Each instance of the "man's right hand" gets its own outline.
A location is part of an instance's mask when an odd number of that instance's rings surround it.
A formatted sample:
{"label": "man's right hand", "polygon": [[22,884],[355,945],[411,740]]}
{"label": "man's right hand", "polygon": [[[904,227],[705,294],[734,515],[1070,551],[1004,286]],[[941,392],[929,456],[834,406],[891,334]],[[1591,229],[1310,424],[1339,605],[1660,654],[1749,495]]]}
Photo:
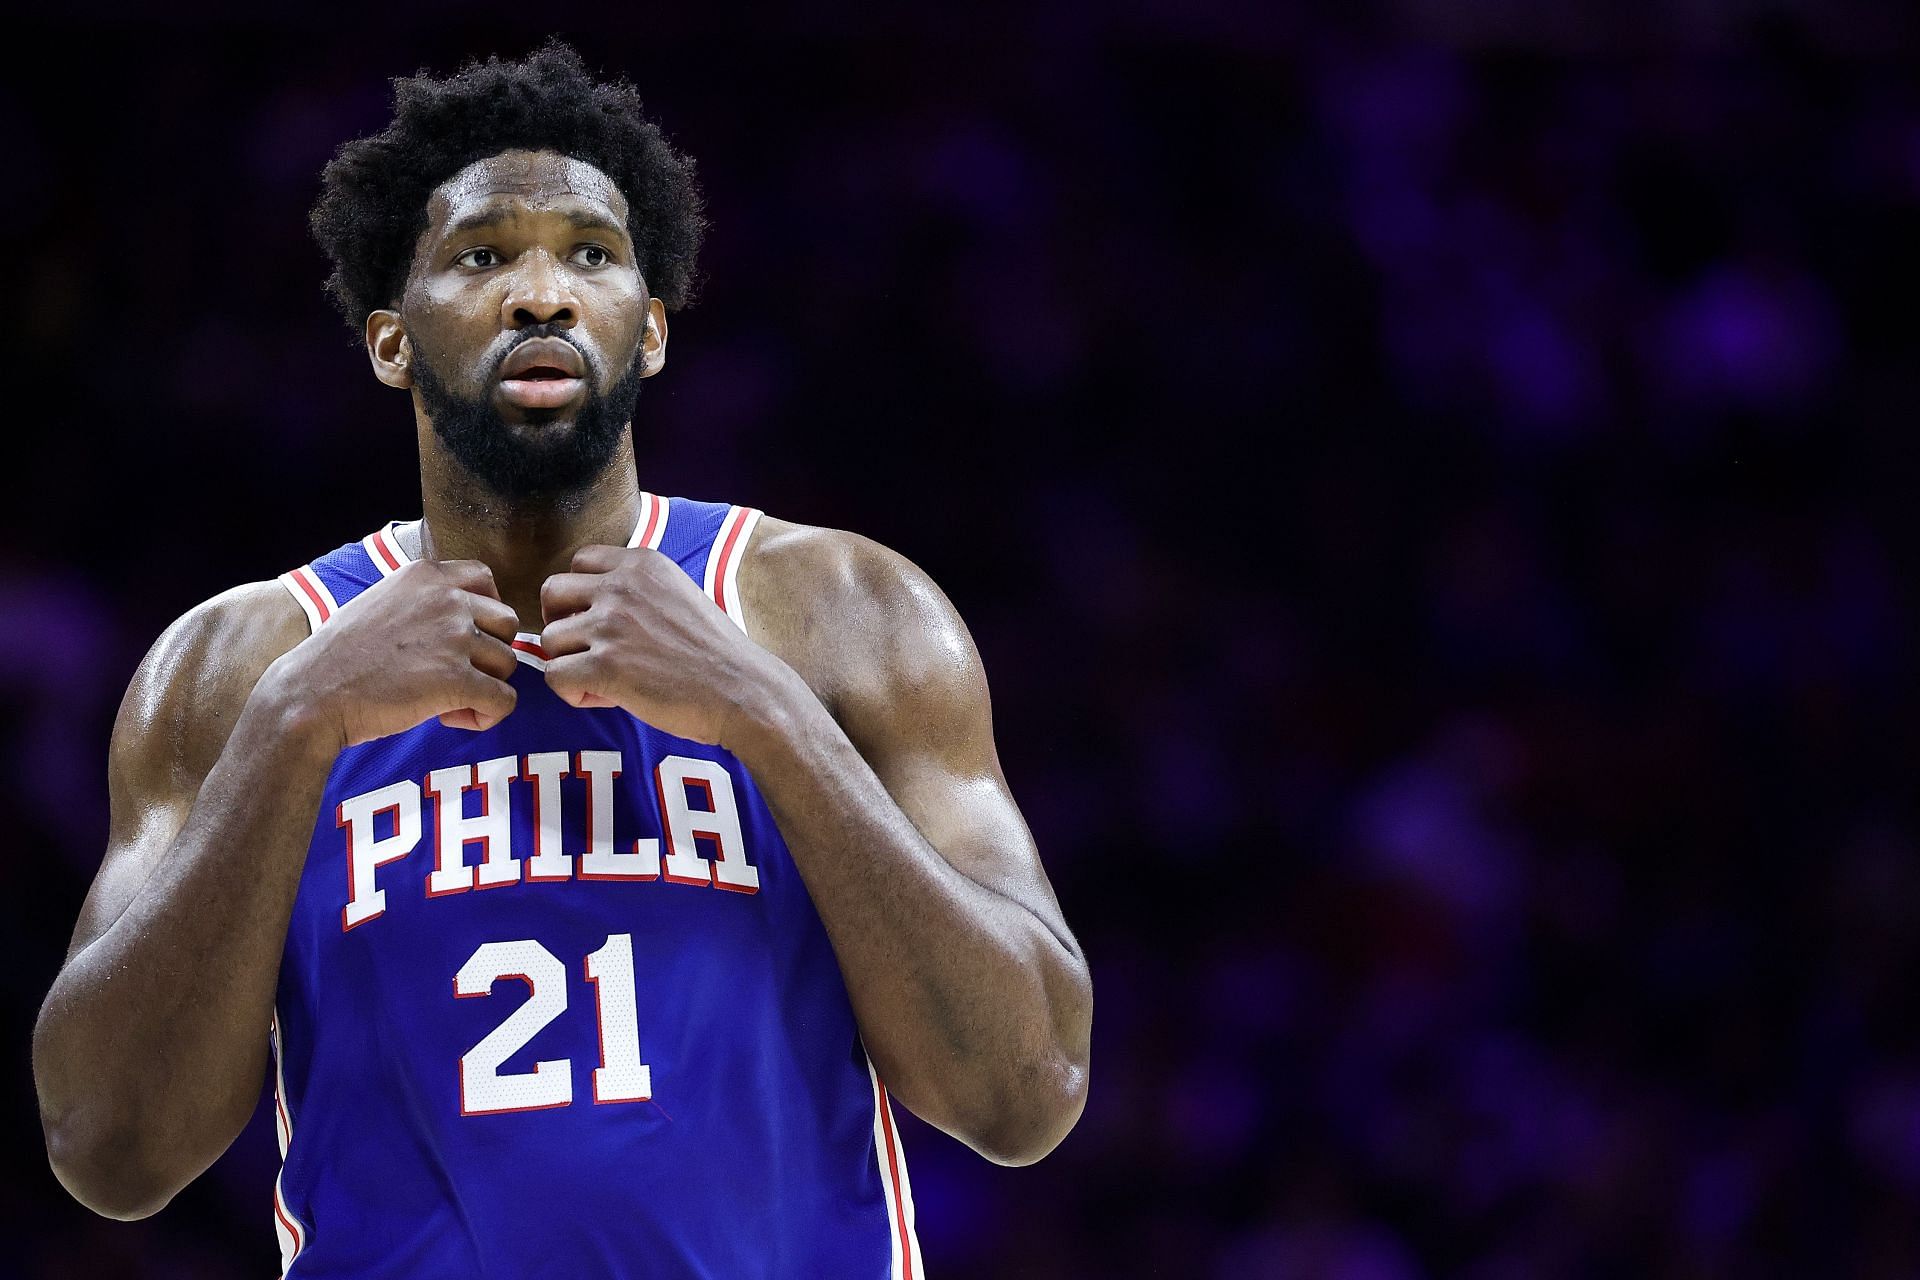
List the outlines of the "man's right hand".
{"label": "man's right hand", "polygon": [[436,716],[447,727],[479,731],[491,728],[513,710],[518,695],[508,682],[518,662],[510,645],[519,627],[516,613],[501,601],[490,568],[475,560],[412,561],[362,593],[268,669],[281,692],[298,703],[319,732],[334,740],[334,751],[404,731]]}

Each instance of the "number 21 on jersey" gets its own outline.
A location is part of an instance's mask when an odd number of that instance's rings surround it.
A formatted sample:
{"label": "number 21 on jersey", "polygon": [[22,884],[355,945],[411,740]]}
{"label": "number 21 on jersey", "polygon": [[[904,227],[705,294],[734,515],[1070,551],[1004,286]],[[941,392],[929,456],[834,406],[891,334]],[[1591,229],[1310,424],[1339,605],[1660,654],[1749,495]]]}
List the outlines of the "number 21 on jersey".
{"label": "number 21 on jersey", "polygon": [[[497,1068],[568,1007],[566,966],[542,945],[531,940],[483,943],[454,976],[455,997],[487,997],[501,980],[518,979],[528,984],[529,998],[459,1060],[461,1112],[465,1116],[564,1107],[573,1100],[572,1063],[565,1058],[537,1062],[532,1072],[502,1073]],[[585,978],[594,986],[601,1060],[591,1076],[595,1104],[650,1100],[652,1093],[650,1068],[640,1059],[631,934],[610,934],[603,946],[585,957]]]}

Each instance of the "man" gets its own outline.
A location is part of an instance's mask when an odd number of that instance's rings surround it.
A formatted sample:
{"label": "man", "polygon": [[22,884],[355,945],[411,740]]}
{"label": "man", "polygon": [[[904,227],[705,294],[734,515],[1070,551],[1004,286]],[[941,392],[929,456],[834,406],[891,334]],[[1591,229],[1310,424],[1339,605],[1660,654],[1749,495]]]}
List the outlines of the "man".
{"label": "man", "polygon": [[692,168],[642,117],[631,85],[595,83],[572,50],[554,41],[522,63],[476,63],[452,78],[399,80],[392,126],[342,149],[327,169],[313,227],[335,262],[329,285],[385,384],[411,391],[422,469],[423,519],[387,525],[281,577],[216,596],[168,629],[134,675],[110,745],[111,842],[34,1035],[36,1078],[52,1166],[76,1198],[114,1218],[151,1215],[226,1150],[272,1066],[283,1163],[273,1202],[284,1267],[300,1277],[919,1276],[907,1166],[887,1096],[1001,1164],[1034,1162],[1060,1142],[1085,1104],[1090,978],[996,761],[983,671],[964,626],[935,585],[898,555],[857,536],[640,489],[629,425],[640,382],[665,367],[668,309],[688,302],[702,223]]}

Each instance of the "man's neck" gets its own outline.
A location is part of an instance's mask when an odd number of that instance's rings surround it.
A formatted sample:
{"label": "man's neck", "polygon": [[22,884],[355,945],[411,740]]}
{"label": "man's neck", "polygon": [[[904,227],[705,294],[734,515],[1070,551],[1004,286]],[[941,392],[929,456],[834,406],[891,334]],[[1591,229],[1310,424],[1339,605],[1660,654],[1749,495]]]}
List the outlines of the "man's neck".
{"label": "man's neck", "polygon": [[627,546],[640,514],[639,489],[631,449],[617,451],[613,464],[585,490],[563,497],[516,504],[497,497],[449,462],[443,468],[422,468],[423,521],[420,527],[420,559],[472,559],[489,565],[504,602],[518,612],[521,631],[538,633],[542,628],[540,589],[549,576],[569,571],[573,554],[584,545]]}

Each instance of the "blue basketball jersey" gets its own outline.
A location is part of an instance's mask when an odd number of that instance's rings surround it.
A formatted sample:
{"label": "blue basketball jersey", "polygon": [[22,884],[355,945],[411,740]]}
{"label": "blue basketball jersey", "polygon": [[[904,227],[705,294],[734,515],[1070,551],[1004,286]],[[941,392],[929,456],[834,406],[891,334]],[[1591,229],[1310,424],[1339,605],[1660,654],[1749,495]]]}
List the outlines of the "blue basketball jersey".
{"label": "blue basketball jersey", "polygon": [[[447,729],[436,721],[343,751],[330,772],[288,930],[273,1021],[276,1126],[283,1160],[272,1204],[284,1275],[357,1280],[826,1277],[915,1280],[922,1272],[905,1157],[887,1093],[863,1048],[835,953],[756,783],[731,752],[672,736],[618,709],[574,709],[548,690],[537,635],[516,640],[515,710],[485,733]],[[632,542],[667,554],[744,630],[736,573],[758,510],[646,494]],[[316,631],[408,561],[392,523],[281,577]]]}

